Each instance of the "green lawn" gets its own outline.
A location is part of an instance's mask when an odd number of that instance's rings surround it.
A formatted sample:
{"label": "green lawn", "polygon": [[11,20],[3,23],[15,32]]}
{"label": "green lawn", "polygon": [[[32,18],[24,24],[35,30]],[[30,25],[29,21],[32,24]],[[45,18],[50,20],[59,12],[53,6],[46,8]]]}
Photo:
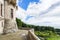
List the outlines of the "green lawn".
{"label": "green lawn", "polygon": [[48,40],[60,40],[60,36],[52,36],[48,38],[46,39]]}
{"label": "green lawn", "polygon": [[59,35],[55,33],[50,31],[46,32],[35,31],[35,33],[36,35],[41,37],[45,39],[46,40],[60,40],[60,36]]}

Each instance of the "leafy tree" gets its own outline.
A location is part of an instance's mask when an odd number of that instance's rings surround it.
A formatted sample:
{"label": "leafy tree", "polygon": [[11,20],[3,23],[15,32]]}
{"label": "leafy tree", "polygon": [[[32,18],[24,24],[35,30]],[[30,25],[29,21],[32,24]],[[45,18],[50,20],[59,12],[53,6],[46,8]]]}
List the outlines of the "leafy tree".
{"label": "leafy tree", "polygon": [[23,26],[21,25],[23,24],[21,20],[17,18],[16,19],[16,20],[18,28]]}
{"label": "leafy tree", "polygon": [[60,29],[54,29],[53,27],[49,26],[38,26],[27,24],[21,21],[20,19],[16,18],[16,21],[19,29],[21,27],[33,28],[36,30],[34,31],[49,31],[56,32],[60,32]]}

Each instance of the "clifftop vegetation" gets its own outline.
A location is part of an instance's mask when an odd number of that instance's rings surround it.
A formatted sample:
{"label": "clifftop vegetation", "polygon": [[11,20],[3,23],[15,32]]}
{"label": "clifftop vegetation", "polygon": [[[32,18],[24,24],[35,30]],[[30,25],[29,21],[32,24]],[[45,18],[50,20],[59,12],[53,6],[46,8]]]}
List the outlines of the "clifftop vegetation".
{"label": "clifftop vegetation", "polygon": [[48,26],[38,26],[27,24],[21,21],[20,19],[16,18],[16,23],[17,21],[18,28],[25,27],[30,28],[34,28],[36,32],[37,31],[51,31],[56,32],[60,32],[60,29],[55,29],[54,27]]}
{"label": "clifftop vegetation", "polygon": [[42,40],[60,40],[60,29],[55,29],[54,27],[48,26],[38,26],[27,24],[21,21],[20,19],[16,18],[16,20],[19,30],[21,27],[26,28],[34,28],[35,32],[36,35]]}

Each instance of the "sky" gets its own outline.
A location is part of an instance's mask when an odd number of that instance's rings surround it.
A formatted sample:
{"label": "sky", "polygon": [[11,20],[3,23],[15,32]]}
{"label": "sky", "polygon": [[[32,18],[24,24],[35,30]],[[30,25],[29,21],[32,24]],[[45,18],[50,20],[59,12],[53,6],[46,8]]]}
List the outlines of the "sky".
{"label": "sky", "polygon": [[56,28],[60,28],[60,0],[19,0],[17,1],[18,9],[16,12],[16,17],[20,19],[24,22],[28,24],[30,24],[42,26],[52,26]]}

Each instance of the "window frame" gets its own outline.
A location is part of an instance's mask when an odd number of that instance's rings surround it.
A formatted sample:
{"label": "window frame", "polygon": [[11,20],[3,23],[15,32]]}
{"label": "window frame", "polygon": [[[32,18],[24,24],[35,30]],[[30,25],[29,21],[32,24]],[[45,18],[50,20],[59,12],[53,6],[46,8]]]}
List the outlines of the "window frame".
{"label": "window frame", "polygon": [[13,18],[13,9],[11,9],[11,18]]}
{"label": "window frame", "polygon": [[1,4],[1,16],[3,16],[2,11],[3,4]]}

